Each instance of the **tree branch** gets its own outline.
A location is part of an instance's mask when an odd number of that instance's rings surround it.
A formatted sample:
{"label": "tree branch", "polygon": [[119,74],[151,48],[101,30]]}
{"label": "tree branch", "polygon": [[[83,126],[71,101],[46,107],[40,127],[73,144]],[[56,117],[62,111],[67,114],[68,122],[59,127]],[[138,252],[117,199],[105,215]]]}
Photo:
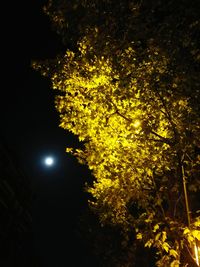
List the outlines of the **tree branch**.
{"label": "tree branch", "polygon": [[149,132],[158,137],[159,137],[159,140],[156,139],[156,141],[160,141],[169,145],[173,144],[172,143],[170,139],[168,138],[166,138],[158,134],[152,130]]}
{"label": "tree branch", "polygon": [[132,122],[132,120],[128,118],[124,115],[120,113],[117,107],[112,101],[111,99],[110,101],[114,107],[116,111],[115,113],[117,114],[126,120],[130,122]]}
{"label": "tree branch", "polygon": [[176,127],[173,121],[170,113],[168,109],[164,100],[157,89],[156,88],[156,92],[158,97],[162,104],[165,111],[166,112],[162,111],[161,111],[166,117],[171,125],[172,127],[172,129],[174,133],[175,140],[177,140],[178,133],[176,129]]}

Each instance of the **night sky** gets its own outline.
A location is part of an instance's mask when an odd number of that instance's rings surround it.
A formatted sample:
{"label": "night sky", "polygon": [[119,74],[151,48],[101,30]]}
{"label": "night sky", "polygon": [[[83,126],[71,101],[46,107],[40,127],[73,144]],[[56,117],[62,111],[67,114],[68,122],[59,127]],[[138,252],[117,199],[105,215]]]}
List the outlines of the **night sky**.
{"label": "night sky", "polygon": [[[58,36],[51,29],[50,22],[41,9],[45,1],[36,0],[32,1],[16,1],[5,4],[1,10],[5,15],[1,24],[3,38],[1,40],[3,47],[1,51],[3,71],[1,78],[1,134],[17,157],[19,164],[30,180],[34,196],[32,207],[34,244],[35,253],[39,260],[39,266],[48,267],[81,266],[89,266],[90,253],[85,250],[82,242],[77,236],[77,226],[80,214],[86,205],[86,197],[83,191],[83,185],[89,173],[85,166],[80,166],[74,158],[68,156],[65,152],[66,147],[77,141],[75,137],[58,127],[59,123],[59,116],[54,107],[54,93],[50,86],[50,82],[31,68],[31,60],[53,58],[57,53],[61,52],[63,48]],[[48,155],[54,156],[56,161],[53,167],[45,167],[42,161]],[[68,263],[73,259],[73,264]]]}

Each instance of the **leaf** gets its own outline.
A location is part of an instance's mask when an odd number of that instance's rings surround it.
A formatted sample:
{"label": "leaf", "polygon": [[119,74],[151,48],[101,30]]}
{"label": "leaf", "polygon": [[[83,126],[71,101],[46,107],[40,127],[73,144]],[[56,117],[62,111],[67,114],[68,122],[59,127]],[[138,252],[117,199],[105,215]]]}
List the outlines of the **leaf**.
{"label": "leaf", "polygon": [[179,267],[180,266],[180,262],[178,260],[174,260],[170,265],[170,267]]}
{"label": "leaf", "polygon": [[137,239],[140,240],[142,239],[142,233],[138,233],[136,236]]}
{"label": "leaf", "polygon": [[155,238],[156,241],[159,240],[160,236],[161,236],[161,232],[157,234]]}
{"label": "leaf", "polygon": [[153,232],[156,232],[159,228],[159,224],[156,224],[153,229]]}
{"label": "leaf", "polygon": [[188,243],[189,241],[190,246],[194,243],[195,239],[192,235],[188,235],[187,237]]}
{"label": "leaf", "polygon": [[167,234],[164,230],[162,233],[162,241],[164,242],[165,241],[167,237]]}
{"label": "leaf", "polygon": [[190,231],[188,228],[187,228],[186,227],[183,233],[185,235],[191,232]]}
{"label": "leaf", "polygon": [[174,256],[172,257],[177,258],[178,254],[174,249],[170,249],[169,252],[170,256]]}
{"label": "leaf", "polygon": [[167,252],[169,252],[169,248],[170,248],[169,244],[166,242],[165,241],[162,245],[162,248]]}
{"label": "leaf", "polygon": [[198,230],[192,230],[192,235],[197,239],[200,241],[200,231]]}
{"label": "leaf", "polygon": [[147,241],[144,246],[147,247],[151,248],[150,247],[152,246],[153,242],[153,240],[151,239]]}

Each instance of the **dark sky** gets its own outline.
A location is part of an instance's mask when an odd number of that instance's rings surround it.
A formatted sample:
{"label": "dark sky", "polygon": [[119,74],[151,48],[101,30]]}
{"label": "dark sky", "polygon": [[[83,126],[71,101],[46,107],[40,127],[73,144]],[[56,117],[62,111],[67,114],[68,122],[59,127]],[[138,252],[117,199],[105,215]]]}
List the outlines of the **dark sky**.
{"label": "dark sky", "polygon": [[[1,12],[5,14],[1,23],[1,27],[3,31],[1,40],[3,47],[1,50],[3,70],[1,77],[1,132],[8,144],[17,156],[21,166],[31,180],[33,190],[35,195],[33,203],[33,228],[36,254],[38,255],[41,267],[49,267],[80,266],[79,260],[82,266],[89,266],[88,258],[89,252],[84,251],[81,241],[76,237],[77,225],[80,213],[86,204],[86,198],[83,192],[83,185],[88,173],[85,167],[78,165],[76,160],[68,156],[65,152],[65,148],[77,140],[58,126],[59,122],[59,117],[54,108],[54,93],[50,87],[50,83],[33,70],[30,65],[32,60],[50,58],[55,56],[58,52],[62,51],[63,48],[57,35],[51,31],[49,20],[43,12],[42,7],[46,1],[34,0],[32,1],[15,1],[5,4],[1,8]],[[43,157],[50,154],[56,157],[56,164],[51,168],[46,168],[42,163]],[[73,264],[69,265],[70,259],[73,259]]]}

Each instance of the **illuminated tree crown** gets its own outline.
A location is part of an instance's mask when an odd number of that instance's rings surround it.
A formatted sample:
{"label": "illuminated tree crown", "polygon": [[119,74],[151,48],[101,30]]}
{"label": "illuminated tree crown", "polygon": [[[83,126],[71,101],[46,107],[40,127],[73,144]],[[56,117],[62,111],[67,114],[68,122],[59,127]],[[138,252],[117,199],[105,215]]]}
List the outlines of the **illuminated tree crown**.
{"label": "illuminated tree crown", "polygon": [[[80,24],[78,35],[79,40],[73,41],[73,49],[69,50],[52,63],[38,64],[34,67],[41,69],[44,75],[49,74],[52,81],[52,88],[58,91],[55,102],[56,108],[60,114],[60,126],[78,137],[82,148],[67,148],[67,152],[74,154],[82,164],[87,164],[94,178],[94,184],[86,188],[91,195],[90,206],[98,213],[102,225],[106,223],[119,226],[127,233],[131,233],[147,247],[155,247],[158,252],[157,266],[185,266],[189,261],[189,257],[185,259],[182,254],[188,254],[187,249],[192,251],[196,242],[200,241],[200,222],[195,205],[191,207],[191,222],[188,226],[184,197],[183,180],[187,179],[187,187],[192,200],[199,193],[200,157],[198,153],[200,144],[200,114],[198,105],[199,97],[199,84],[196,78],[200,58],[196,46],[195,39],[192,44],[185,45],[189,52],[179,63],[178,59],[181,54],[181,48],[186,40],[180,40],[176,47],[173,43],[172,33],[163,33],[163,42],[159,43],[157,39],[148,35],[145,22],[141,21],[146,14],[145,8],[162,10],[157,1],[149,7],[147,3],[139,4],[134,1],[121,1],[120,6],[113,5],[113,1],[98,1],[67,1],[56,9],[52,0],[46,10],[54,20],[54,24],[60,31],[61,35],[67,34],[67,26],[71,23],[63,16],[73,11],[70,19],[74,20],[73,13],[82,10],[84,24]],[[158,23],[158,28],[153,24],[153,20],[148,13],[149,22],[153,34],[162,35],[162,26],[170,30],[173,14],[166,17],[168,24]],[[116,16],[120,9],[126,19],[127,27],[121,29],[124,34],[119,34],[121,19]],[[92,20],[92,10],[98,17],[101,11],[104,20]],[[200,21],[195,22],[190,18],[190,27],[193,31],[197,31],[196,26]],[[135,25],[145,29],[143,33],[135,30]],[[189,60],[193,63],[192,67],[193,73],[188,69]],[[169,49],[166,39],[174,45]],[[189,33],[188,29],[184,28],[185,33]],[[171,5],[176,2],[170,1]]]}

